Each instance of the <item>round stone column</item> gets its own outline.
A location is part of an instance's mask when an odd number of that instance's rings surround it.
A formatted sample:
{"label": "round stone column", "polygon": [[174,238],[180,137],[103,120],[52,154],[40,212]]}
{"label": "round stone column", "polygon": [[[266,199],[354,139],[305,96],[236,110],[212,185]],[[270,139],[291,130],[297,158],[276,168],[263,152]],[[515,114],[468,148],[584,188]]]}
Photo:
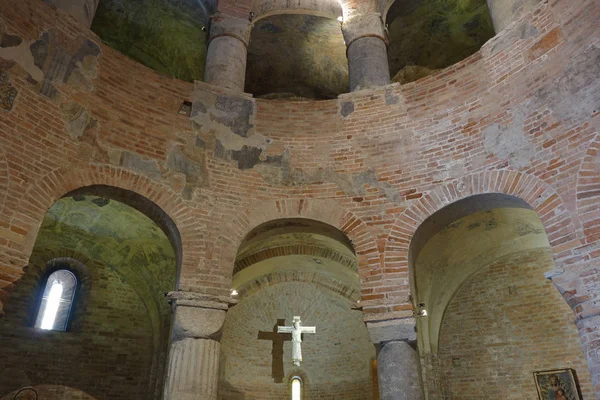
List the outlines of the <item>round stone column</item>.
{"label": "round stone column", "polygon": [[495,32],[498,33],[504,29],[513,22],[518,20],[526,14],[534,9],[540,2],[540,0],[486,0],[487,2],[494,27]]}
{"label": "round stone column", "polygon": [[45,2],[73,16],[79,23],[87,28],[90,28],[99,2],[99,0],[45,0]]}
{"label": "round stone column", "polygon": [[414,318],[404,318],[379,322],[368,322],[367,326],[373,342],[377,348],[377,371],[380,400],[424,400],[422,384],[420,361],[419,355],[416,349],[416,335]]}
{"label": "round stone column", "polygon": [[597,272],[600,267],[600,260],[595,259],[591,261],[579,264],[569,265],[568,268],[557,264],[558,268],[545,274],[552,281],[574,313],[575,317],[575,324],[579,333],[582,349],[586,358],[597,400],[600,400],[600,295],[597,289]]}
{"label": "round stone column", "polygon": [[380,400],[418,400],[422,399],[419,356],[415,348],[417,343],[410,344],[405,341],[391,341],[380,345],[377,357],[377,364]]}
{"label": "round stone column", "polygon": [[358,15],[351,18],[342,24],[342,29],[347,49],[348,67],[349,71],[350,91],[354,91],[382,86],[390,83],[390,77],[387,50],[387,40],[383,22],[379,13],[367,13],[369,14]]}
{"label": "round stone column", "polygon": [[205,82],[214,85],[241,92],[245,91],[244,90],[247,56],[247,51],[251,29],[251,23],[247,20],[227,16],[217,13],[211,19],[211,24],[208,49],[205,67]]}
{"label": "round stone column", "polygon": [[234,302],[231,298],[208,296],[196,293],[182,292],[173,292],[168,295],[175,303],[175,320],[172,332],[172,337],[164,400],[216,400],[218,387],[219,359],[221,329],[223,324],[228,306]]}

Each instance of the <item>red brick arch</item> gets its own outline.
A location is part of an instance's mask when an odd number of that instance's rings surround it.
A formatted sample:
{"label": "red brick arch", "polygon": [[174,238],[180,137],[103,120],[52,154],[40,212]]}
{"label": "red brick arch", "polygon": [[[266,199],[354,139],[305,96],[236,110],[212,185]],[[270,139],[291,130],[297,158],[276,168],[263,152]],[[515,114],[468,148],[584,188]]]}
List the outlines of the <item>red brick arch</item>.
{"label": "red brick arch", "polygon": [[323,222],[340,230],[352,241],[358,260],[358,267],[362,285],[371,273],[381,269],[381,250],[378,246],[374,235],[363,221],[351,212],[345,209],[336,200],[322,199],[285,199],[263,201],[252,204],[234,221],[226,227],[226,233],[219,238],[220,246],[224,251],[221,257],[221,265],[227,269],[227,275],[231,276],[236,255],[239,247],[246,235],[255,228],[267,222],[287,218],[304,218]]}
{"label": "red brick arch", "polygon": [[22,196],[22,200],[14,213],[12,230],[24,236],[22,243],[16,243],[16,247],[28,258],[31,254],[41,223],[48,209],[59,199],[66,194],[80,188],[98,185],[107,186],[134,192],[155,204],[167,214],[173,221],[181,237],[182,251],[180,272],[193,267],[194,260],[189,256],[196,247],[200,246],[198,231],[194,229],[195,225],[191,209],[182,201],[180,197],[169,188],[147,178],[137,175],[130,171],[110,166],[91,166],[86,169],[76,168],[60,168],[50,172],[40,179]]}
{"label": "red brick arch", "polygon": [[518,197],[525,201],[536,211],[544,226],[551,246],[557,267],[567,264],[578,257],[575,250],[582,242],[581,233],[577,231],[572,217],[562,199],[551,186],[531,175],[515,171],[501,170],[497,171],[488,171],[467,176],[439,187],[424,196],[414,203],[401,214],[395,222],[386,241],[385,256],[385,268],[396,269],[406,275],[406,282],[408,286],[409,260],[408,256],[411,241],[417,229],[427,218],[446,206],[457,201],[474,195],[492,193],[499,193]]}
{"label": "red brick arch", "polygon": [[8,193],[9,179],[9,175],[8,164],[6,160],[6,155],[3,149],[0,147],[0,215],[2,215],[7,193]]}
{"label": "red brick arch", "polygon": [[579,171],[577,179],[577,199],[576,203],[578,215],[581,221],[586,244],[597,242],[600,238],[600,214],[598,211],[598,206],[600,199],[600,134],[598,134],[590,144],[587,150]]}

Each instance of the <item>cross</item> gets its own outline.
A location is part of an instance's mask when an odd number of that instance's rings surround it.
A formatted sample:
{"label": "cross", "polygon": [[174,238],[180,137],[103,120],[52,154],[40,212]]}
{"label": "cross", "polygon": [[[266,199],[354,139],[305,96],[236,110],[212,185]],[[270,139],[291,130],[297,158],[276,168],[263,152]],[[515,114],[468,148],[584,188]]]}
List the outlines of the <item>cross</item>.
{"label": "cross", "polygon": [[274,326],[272,331],[258,331],[258,340],[270,340],[273,342],[272,347],[272,377],[275,383],[282,383],[285,377],[283,359],[284,350],[283,345],[285,341],[291,341],[291,334],[287,334],[281,335],[277,333],[277,327],[285,325],[285,319],[278,319],[276,324]]}
{"label": "cross", "polygon": [[300,366],[300,362],[302,361],[301,346],[302,341],[301,336],[304,333],[316,333],[316,327],[303,327],[299,316],[293,316],[293,325],[288,327],[289,326],[277,326],[278,333],[292,333],[292,361],[295,366]]}

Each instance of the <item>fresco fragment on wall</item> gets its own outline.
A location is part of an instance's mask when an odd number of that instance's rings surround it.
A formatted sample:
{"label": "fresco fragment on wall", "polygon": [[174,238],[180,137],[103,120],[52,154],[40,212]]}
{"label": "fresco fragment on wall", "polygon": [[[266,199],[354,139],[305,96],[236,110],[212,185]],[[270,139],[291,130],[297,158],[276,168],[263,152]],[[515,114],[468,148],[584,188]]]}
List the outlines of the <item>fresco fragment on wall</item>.
{"label": "fresco fragment on wall", "polygon": [[203,29],[207,21],[203,3],[197,1],[185,0],[102,0],[99,4],[91,29],[102,39],[104,43],[152,69],[169,76],[187,81],[203,80],[206,49],[206,33]]}
{"label": "fresco fragment on wall", "polygon": [[488,7],[485,0],[398,0],[392,5],[385,20],[389,26],[390,44],[388,51],[390,70],[395,82],[406,83],[419,79],[459,61],[478,51],[485,42],[495,35]]}
{"label": "fresco fragment on wall", "polygon": [[7,72],[0,70],[0,107],[4,110],[10,111],[12,108],[16,97],[18,92],[16,88],[11,85],[9,76]]}

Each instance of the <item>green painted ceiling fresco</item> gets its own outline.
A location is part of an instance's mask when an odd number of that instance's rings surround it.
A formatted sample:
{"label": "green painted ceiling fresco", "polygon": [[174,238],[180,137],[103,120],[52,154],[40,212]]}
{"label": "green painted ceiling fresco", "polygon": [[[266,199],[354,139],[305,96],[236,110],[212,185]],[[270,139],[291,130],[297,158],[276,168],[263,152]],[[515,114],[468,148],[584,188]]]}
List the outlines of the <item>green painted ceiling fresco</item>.
{"label": "green painted ceiling fresco", "polygon": [[495,35],[486,0],[397,0],[390,8],[386,20],[389,26],[390,44],[388,51],[391,76],[397,81],[405,83],[419,79],[437,70],[453,64],[476,52],[489,39]]}
{"label": "green painted ceiling fresco", "polygon": [[203,8],[207,6],[194,0],[100,0],[91,28],[106,44],[135,60],[161,73],[186,81],[203,80],[206,51],[206,32],[202,30],[207,20]]}
{"label": "green painted ceiling fresco", "polygon": [[35,249],[70,249],[99,261],[118,272],[141,296],[149,297],[163,307],[167,307],[166,302],[160,300],[165,292],[174,290],[177,270],[177,263],[173,248],[163,231],[150,219],[131,207],[119,202],[93,196],[79,196],[60,199],[49,210],[44,219],[35,244]]}
{"label": "green painted ceiling fresco", "polygon": [[336,98],[338,94],[348,92],[348,70],[344,42],[339,21],[308,15],[285,14],[272,16],[258,20],[253,27],[248,52],[245,91],[258,97],[275,98],[292,98],[325,99]]}

